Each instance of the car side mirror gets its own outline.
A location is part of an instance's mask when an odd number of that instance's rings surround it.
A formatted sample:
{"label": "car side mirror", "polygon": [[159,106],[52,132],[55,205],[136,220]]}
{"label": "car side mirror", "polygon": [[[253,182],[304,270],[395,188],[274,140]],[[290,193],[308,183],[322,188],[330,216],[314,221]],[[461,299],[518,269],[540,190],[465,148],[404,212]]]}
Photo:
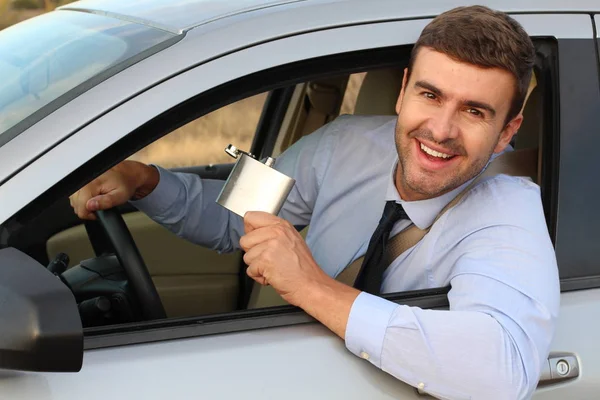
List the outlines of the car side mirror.
{"label": "car side mirror", "polygon": [[69,289],[60,279],[27,255],[13,248],[0,249],[0,369],[53,372],[76,372],[81,369],[83,357],[83,331],[75,298]]}

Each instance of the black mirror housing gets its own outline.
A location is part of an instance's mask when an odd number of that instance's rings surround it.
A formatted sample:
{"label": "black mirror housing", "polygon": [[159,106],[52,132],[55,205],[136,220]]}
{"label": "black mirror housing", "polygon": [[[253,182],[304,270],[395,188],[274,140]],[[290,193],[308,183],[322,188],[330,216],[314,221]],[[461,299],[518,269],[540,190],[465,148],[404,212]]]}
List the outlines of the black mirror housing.
{"label": "black mirror housing", "polygon": [[69,289],[60,279],[27,255],[13,248],[0,249],[0,368],[13,370],[55,372],[76,372],[81,369],[83,357],[83,330],[75,298]]}

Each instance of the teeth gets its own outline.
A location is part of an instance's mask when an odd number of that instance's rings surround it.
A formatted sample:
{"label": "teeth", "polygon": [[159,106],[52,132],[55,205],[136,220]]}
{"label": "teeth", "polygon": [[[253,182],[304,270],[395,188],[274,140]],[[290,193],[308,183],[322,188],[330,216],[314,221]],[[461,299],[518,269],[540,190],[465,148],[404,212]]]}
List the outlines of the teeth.
{"label": "teeth", "polygon": [[452,155],[447,154],[435,151],[435,150],[429,148],[422,143],[420,143],[420,148],[426,153],[432,156],[445,159],[448,158],[452,157]]}

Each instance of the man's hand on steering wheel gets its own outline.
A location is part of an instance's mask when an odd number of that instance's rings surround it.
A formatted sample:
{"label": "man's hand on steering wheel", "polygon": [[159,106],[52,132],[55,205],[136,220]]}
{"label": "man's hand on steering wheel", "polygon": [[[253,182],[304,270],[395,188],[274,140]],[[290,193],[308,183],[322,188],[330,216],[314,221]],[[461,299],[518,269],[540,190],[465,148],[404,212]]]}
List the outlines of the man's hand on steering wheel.
{"label": "man's hand on steering wheel", "polygon": [[134,161],[123,161],[86,185],[70,197],[70,203],[78,217],[85,220],[94,220],[98,219],[117,256],[132,289],[141,306],[143,319],[148,320],[165,318],[165,312],[158,294],[140,253],[125,223],[116,207],[125,203],[131,199],[140,199],[149,194],[158,184],[159,174],[156,168]]}
{"label": "man's hand on steering wheel", "polygon": [[79,218],[87,220],[96,220],[95,212],[101,210],[106,210],[121,205],[132,199],[141,199],[150,193],[158,185],[159,175],[157,168],[133,161],[123,161],[95,179],[69,197],[70,203]]}

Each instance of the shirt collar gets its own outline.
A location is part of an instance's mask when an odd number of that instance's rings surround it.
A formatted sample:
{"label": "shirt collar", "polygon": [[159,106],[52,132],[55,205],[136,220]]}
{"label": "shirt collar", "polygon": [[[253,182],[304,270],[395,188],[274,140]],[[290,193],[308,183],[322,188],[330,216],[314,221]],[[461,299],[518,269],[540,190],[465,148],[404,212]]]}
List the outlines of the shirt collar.
{"label": "shirt collar", "polygon": [[[398,157],[390,172],[385,201],[394,201],[402,205],[410,220],[420,229],[425,229],[431,226],[442,209],[460,193],[464,188],[470,184],[475,177],[449,192],[443,195],[430,199],[415,201],[405,201],[400,196],[395,185],[395,175],[398,162]],[[501,154],[507,151],[512,151],[512,147],[507,145],[507,149],[503,152],[498,154],[493,154],[490,160],[486,166],[494,159]]]}

